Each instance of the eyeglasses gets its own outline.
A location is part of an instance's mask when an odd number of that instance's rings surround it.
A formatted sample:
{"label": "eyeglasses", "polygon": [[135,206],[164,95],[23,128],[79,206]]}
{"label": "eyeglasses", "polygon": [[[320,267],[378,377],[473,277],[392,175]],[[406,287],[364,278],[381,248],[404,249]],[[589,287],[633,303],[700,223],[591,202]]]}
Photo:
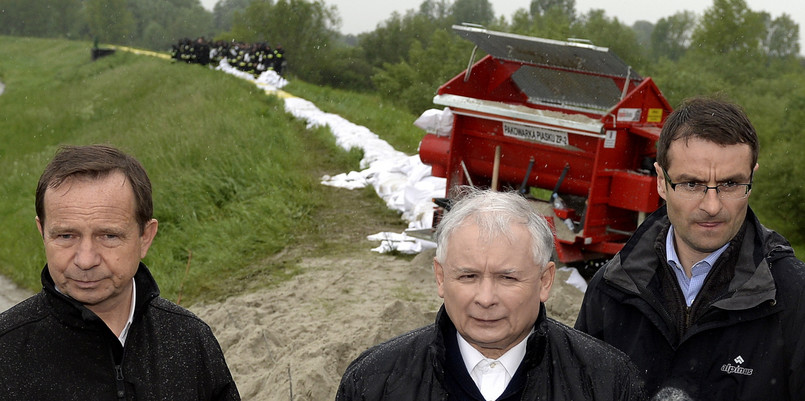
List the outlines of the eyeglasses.
{"label": "eyeglasses", "polygon": [[752,186],[753,176],[753,172],[750,174],[750,183],[738,183],[730,182],[719,184],[715,186],[708,186],[702,183],[689,182],[673,183],[664,167],[662,168],[666,182],[669,184],[672,190],[681,197],[685,199],[703,199],[706,195],[707,191],[711,189],[715,190],[719,198],[724,199],[742,199],[747,197]]}

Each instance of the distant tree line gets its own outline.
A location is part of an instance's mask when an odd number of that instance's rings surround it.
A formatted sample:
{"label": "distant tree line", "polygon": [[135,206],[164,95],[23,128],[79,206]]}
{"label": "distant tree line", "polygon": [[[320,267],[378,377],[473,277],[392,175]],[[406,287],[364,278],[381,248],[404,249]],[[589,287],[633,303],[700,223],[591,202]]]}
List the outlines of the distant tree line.
{"label": "distant tree line", "polygon": [[[472,44],[457,38],[450,29],[453,24],[471,22],[496,30],[553,39],[582,38],[610,49],[637,70],[663,80],[662,72],[679,72],[698,67],[692,78],[677,82],[673,79],[662,88],[672,100],[680,100],[674,93],[689,93],[688,89],[723,86],[721,81],[743,82],[760,69],[776,66],[800,67],[799,27],[787,13],[773,18],[768,13],[751,11],[743,0],[713,0],[713,5],[701,16],[686,10],[655,22],[640,21],[629,27],[598,9],[580,15],[575,9],[575,0],[532,0],[509,17],[496,16],[489,0],[423,0],[418,9],[392,14],[372,31],[355,36],[339,34],[338,10],[320,0],[219,0],[212,12],[203,8],[199,0],[0,0],[0,34],[26,36],[71,38],[134,46],[165,51],[184,37],[203,37],[231,42],[279,44],[293,52],[292,74],[312,83],[364,91],[379,91],[414,111],[429,106],[434,89],[465,67]],[[710,79],[715,72],[719,79]]]}
{"label": "distant tree line", "polygon": [[166,51],[180,38],[201,36],[231,42],[282,44],[293,61],[286,74],[307,82],[363,92],[376,92],[416,114],[430,107],[437,87],[466,68],[473,45],[457,37],[449,27],[462,22],[481,24],[490,29],[559,40],[581,38],[610,49],[642,75],[652,77],[673,106],[688,96],[720,93],[744,106],[760,134],[763,155],[751,204],[794,242],[805,243],[805,226],[797,223],[805,209],[805,159],[798,157],[805,149],[798,137],[805,125],[805,63],[800,55],[799,27],[787,13],[777,16],[751,10],[744,0],[715,0],[700,16],[687,10],[656,21],[639,21],[630,26],[598,9],[578,14],[573,0],[521,0],[524,6],[510,16],[497,16],[488,0],[423,0],[417,9],[391,15],[373,30],[356,36],[339,34],[338,10],[320,0],[219,0],[212,12],[203,9],[199,0],[0,0],[0,34],[85,39],[99,38],[103,43],[118,43]]}
{"label": "distant tree line", "polygon": [[56,37],[72,39],[91,40],[97,38],[100,42],[134,46],[152,49],[165,50],[181,38],[186,37],[210,36],[216,32],[212,13],[202,7],[199,0],[0,0],[0,34],[6,35],[44,37]]}

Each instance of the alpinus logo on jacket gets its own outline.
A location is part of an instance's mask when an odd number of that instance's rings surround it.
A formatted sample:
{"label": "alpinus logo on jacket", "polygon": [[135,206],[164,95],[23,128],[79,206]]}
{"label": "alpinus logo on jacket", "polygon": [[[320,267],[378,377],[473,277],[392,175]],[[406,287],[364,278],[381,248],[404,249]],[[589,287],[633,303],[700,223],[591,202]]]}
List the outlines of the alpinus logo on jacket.
{"label": "alpinus logo on jacket", "polygon": [[753,375],[753,369],[740,366],[746,361],[739,355],[733,360],[737,365],[733,365],[729,363],[722,365],[721,371],[726,372],[728,374],[739,374],[749,376]]}

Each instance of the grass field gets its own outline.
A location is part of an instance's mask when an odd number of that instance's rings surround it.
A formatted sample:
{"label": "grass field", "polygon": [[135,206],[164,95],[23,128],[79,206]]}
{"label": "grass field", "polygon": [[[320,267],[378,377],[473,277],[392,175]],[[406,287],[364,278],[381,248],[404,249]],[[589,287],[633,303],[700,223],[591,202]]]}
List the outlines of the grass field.
{"label": "grass field", "polygon": [[[112,56],[90,61],[90,43],[80,42],[0,37],[0,81],[7,87],[0,100],[0,166],[5,176],[0,182],[0,217],[5,228],[0,235],[0,272],[26,288],[37,290],[45,255],[34,222],[33,194],[40,173],[59,145],[105,143],[119,147],[135,155],[147,168],[154,187],[155,216],[160,222],[158,236],[145,262],[151,267],[165,297],[175,300],[182,288],[184,305],[202,299],[215,299],[279,281],[296,273],[294,258],[309,252],[337,253],[361,246],[368,249],[372,243],[332,241],[332,235],[347,235],[343,227],[360,223],[370,235],[373,229],[406,227],[395,212],[389,211],[371,189],[352,191],[320,186],[319,177],[357,169],[362,154],[339,149],[328,129],[307,130],[304,124],[284,112],[283,100],[267,95],[248,82],[196,65],[188,65],[119,51]],[[422,132],[411,125],[416,116],[382,105],[375,97],[325,90],[299,82],[287,87],[326,109],[366,126],[404,152],[414,153]]]}

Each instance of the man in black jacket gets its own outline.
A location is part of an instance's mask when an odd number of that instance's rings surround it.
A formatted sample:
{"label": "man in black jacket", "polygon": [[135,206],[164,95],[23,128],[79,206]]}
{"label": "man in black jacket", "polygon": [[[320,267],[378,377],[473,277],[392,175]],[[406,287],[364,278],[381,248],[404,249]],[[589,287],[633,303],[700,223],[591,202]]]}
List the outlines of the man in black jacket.
{"label": "man in black jacket", "polygon": [[647,392],[657,392],[659,400],[666,394],[675,394],[679,400],[805,400],[805,267],[782,236],[762,226],[748,205],[758,158],[758,137],[750,121],[737,105],[714,99],[698,98],[689,100],[669,116],[661,132],[655,165],[658,190],[667,203],[643,223],[621,251],[591,280],[576,324],[577,328],[614,345],[628,354],[641,370],[647,372]]}
{"label": "man in black jacket", "polygon": [[152,216],[151,184],[146,173],[138,161],[114,148],[105,146],[62,147],[41,176],[36,192],[36,223],[43,240],[47,264],[42,272],[43,290],[0,315],[0,400],[239,400],[239,395],[218,343],[207,325],[188,311],[160,297],[158,288],[148,269],[142,262],[157,231],[157,222]]}
{"label": "man in black jacket", "polygon": [[336,396],[337,400],[391,400],[395,401],[460,400],[642,400],[642,380],[624,354],[601,342],[546,317],[543,303],[548,299],[555,272],[555,264],[549,261],[553,245],[551,230],[529,201],[517,194],[486,191],[472,191],[456,203],[440,222],[436,233],[438,246],[434,264],[438,293],[445,300],[434,324],[416,330],[369,349],[352,362],[345,372]]}

